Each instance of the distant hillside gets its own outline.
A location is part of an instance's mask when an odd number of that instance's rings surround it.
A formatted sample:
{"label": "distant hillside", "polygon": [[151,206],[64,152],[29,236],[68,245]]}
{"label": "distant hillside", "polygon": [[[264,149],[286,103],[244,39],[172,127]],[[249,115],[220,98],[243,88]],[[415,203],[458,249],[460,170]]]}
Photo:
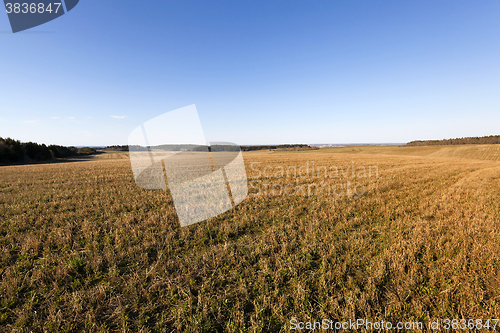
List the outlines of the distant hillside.
{"label": "distant hillside", "polygon": [[453,145],[476,144],[500,144],[500,135],[480,137],[471,137],[450,139],[438,140],[411,141],[405,145],[407,146],[420,146],[443,145]]}
{"label": "distant hillside", "polygon": [[75,147],[67,147],[55,145],[46,146],[45,144],[41,144],[30,142],[25,143],[9,138],[4,139],[0,137],[0,165],[19,164],[47,161],[53,160],[59,158],[65,158],[77,156],[95,154],[96,152],[95,148],[84,147],[79,149]]}

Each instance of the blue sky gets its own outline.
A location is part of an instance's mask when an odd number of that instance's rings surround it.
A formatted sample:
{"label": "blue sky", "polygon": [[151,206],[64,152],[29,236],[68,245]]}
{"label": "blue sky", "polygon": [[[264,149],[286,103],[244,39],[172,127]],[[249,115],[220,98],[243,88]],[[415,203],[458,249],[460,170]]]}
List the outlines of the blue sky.
{"label": "blue sky", "polygon": [[500,134],[500,1],[421,0],[371,1],[150,1],[144,2],[120,0],[96,1],[82,0],[71,12],[53,21],[25,32],[12,35],[6,14],[0,14],[0,136],[49,144],[76,145],[99,145],[126,144],[129,133],[140,124],[160,114],[195,103],[208,141],[228,141],[241,144],[294,143],[351,143],[404,142],[415,140]]}

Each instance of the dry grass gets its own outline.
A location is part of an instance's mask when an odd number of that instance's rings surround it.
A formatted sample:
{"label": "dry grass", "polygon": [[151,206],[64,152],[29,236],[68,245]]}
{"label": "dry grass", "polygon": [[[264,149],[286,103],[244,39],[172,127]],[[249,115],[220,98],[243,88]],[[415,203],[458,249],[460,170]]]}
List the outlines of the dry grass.
{"label": "dry grass", "polygon": [[500,161],[500,145],[481,145],[447,145],[425,146],[403,146],[399,147],[393,146],[375,146],[353,147],[342,147],[321,149],[321,152],[336,153],[357,153],[366,154],[389,155],[423,156],[434,158],[449,158],[472,159],[483,160]]}
{"label": "dry grass", "polygon": [[[256,195],[256,190],[235,209],[213,219],[180,229],[171,198],[167,192],[142,190],[135,185],[126,154],[80,162],[22,166],[0,167],[0,331],[43,332],[133,332],[288,331],[292,317],[304,321],[326,318],[340,320],[360,318],[399,321],[439,318],[499,318],[500,314],[500,181],[500,162],[465,158],[464,151],[474,152],[475,147],[461,148],[439,157],[438,151],[402,153],[400,146],[306,152],[252,152],[244,155],[250,182],[256,174],[250,167],[252,162],[260,162],[260,171],[266,166],[302,166],[313,160],[316,166],[378,166],[379,177],[341,179],[310,177],[259,178],[272,184],[293,182],[312,184],[322,180],[332,184],[348,180],[365,184],[367,192],[362,196],[304,195]],[[497,146],[491,146],[491,151],[482,155],[497,156]]]}

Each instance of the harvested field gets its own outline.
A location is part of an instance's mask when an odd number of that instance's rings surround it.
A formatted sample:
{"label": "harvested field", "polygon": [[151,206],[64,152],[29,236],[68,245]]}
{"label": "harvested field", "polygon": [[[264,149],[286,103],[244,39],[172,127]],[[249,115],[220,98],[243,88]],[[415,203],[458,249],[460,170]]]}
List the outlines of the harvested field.
{"label": "harvested field", "polygon": [[342,321],[364,318],[374,321],[425,322],[437,318],[491,319],[500,317],[500,148],[497,144],[447,147],[354,147],[295,152],[244,152],[250,192],[248,197],[234,209],[222,215],[188,227],[180,228],[171,197],[167,191],[143,190],[135,185],[127,153],[105,154],[89,160],[64,163],[0,167],[0,331],[37,332],[204,332],[289,331],[292,318],[302,322],[328,319]]}

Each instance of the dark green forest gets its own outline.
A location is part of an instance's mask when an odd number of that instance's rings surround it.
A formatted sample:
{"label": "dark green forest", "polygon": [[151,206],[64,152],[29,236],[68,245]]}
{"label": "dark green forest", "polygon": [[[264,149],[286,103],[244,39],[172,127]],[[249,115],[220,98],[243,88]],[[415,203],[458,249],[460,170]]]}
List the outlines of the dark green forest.
{"label": "dark green forest", "polygon": [[441,145],[452,145],[475,144],[500,144],[500,135],[490,135],[492,136],[476,137],[470,137],[450,139],[436,140],[412,141],[406,144],[408,146],[418,146]]}
{"label": "dark green forest", "polygon": [[66,158],[94,154],[96,153],[96,149],[87,147],[83,148],[69,147],[54,145],[47,146],[44,144],[40,144],[32,142],[28,142],[24,143],[10,138],[5,139],[0,137],[0,164],[4,165],[13,164],[21,164],[54,160],[61,158]]}

